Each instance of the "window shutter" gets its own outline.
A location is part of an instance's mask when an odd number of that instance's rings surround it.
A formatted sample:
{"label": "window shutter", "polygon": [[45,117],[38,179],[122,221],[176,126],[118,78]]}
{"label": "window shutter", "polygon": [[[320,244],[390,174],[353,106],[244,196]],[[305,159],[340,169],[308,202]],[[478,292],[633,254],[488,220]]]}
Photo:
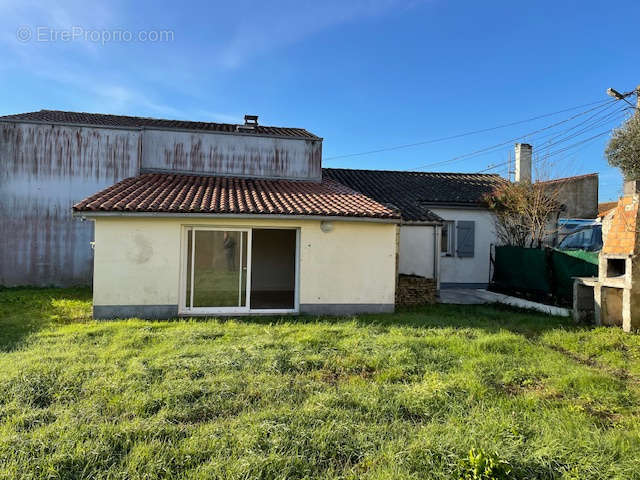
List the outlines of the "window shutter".
{"label": "window shutter", "polygon": [[457,257],[474,257],[475,241],[475,221],[457,221]]}

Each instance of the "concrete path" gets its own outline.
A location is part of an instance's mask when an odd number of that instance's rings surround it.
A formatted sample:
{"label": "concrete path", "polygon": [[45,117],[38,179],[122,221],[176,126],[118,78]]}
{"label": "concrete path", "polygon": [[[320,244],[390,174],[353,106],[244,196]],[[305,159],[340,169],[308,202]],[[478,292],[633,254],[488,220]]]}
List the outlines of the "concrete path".
{"label": "concrete path", "polygon": [[570,316],[571,312],[569,309],[547,305],[515,297],[480,289],[441,289],[439,302],[447,304],[479,304],[500,303],[517,307],[539,311],[551,315],[566,316]]}

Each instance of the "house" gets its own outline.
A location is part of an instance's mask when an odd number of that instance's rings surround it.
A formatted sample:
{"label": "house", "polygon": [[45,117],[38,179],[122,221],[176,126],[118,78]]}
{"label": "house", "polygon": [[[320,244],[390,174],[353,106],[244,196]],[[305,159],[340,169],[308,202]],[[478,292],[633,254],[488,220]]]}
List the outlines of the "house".
{"label": "house", "polygon": [[134,317],[165,318],[179,315],[265,313],[347,314],[369,312],[390,312],[394,311],[397,213],[332,180],[289,180],[164,173],[147,173],[124,180],[73,206],[75,214],[95,222],[94,285],[94,318]]}
{"label": "house", "polygon": [[416,275],[434,280],[438,288],[464,287],[485,288],[489,282],[490,268],[490,246],[496,242],[493,214],[489,211],[483,198],[505,179],[496,174],[447,173],[343,169],[323,168],[323,176],[340,182],[400,212],[401,220],[399,235],[399,274]]}
{"label": "house", "polygon": [[[467,173],[448,173],[366,170],[323,168],[323,176],[333,179],[399,211],[402,219],[399,231],[399,274],[423,276],[435,283],[437,291],[441,288],[485,288],[491,280],[491,247],[500,243],[495,232],[495,215],[487,208],[485,197],[506,180],[497,174]],[[557,215],[571,216],[577,218],[594,218],[598,204],[598,174],[588,174],[539,182],[544,188],[554,195],[560,205]],[[515,181],[532,181],[532,145],[518,142],[515,146]],[[557,218],[553,218],[548,229],[557,236]]]}
{"label": "house", "polygon": [[[256,116],[247,116],[243,125],[175,121],[72,112],[42,111],[5,117],[2,124],[3,192],[3,215],[10,227],[3,242],[18,259],[13,261],[3,248],[3,281],[15,282],[40,273],[53,280],[69,260],[72,272],[76,250],[89,249],[93,237],[94,318],[124,317],[164,318],[181,314],[332,313],[393,312],[395,299],[397,212],[335,181],[321,178],[322,139],[302,129],[261,126]],[[10,270],[21,265],[35,265],[33,270],[26,273]],[[68,202],[75,197],[72,216]],[[40,261],[56,268],[40,268]],[[76,258],[91,258],[85,252]]]}
{"label": "house", "polygon": [[41,286],[87,285],[92,283],[93,255],[90,244],[93,239],[93,224],[71,216],[71,208],[75,203],[115,183],[146,171],[162,171],[204,173],[214,171],[229,175],[245,176],[267,174],[273,178],[321,180],[322,139],[302,129],[262,126],[250,115],[242,125],[155,119],[151,118],[47,110],[0,116],[0,268],[0,286],[30,285]]}
{"label": "house", "polygon": [[[46,110],[0,117],[0,286],[94,284],[97,317],[118,315],[165,316],[178,313],[325,312],[390,311],[405,289],[404,276],[420,279],[423,290],[435,294],[440,287],[486,287],[491,274],[490,251],[496,240],[493,217],[482,198],[504,180],[499,175],[362,170],[322,168],[322,139],[304,129],[264,126],[249,114],[240,125]],[[566,205],[588,211],[597,205],[597,176],[590,175],[549,183],[567,193]],[[222,282],[238,284],[227,292],[226,305],[199,305],[199,282]],[[516,177],[531,180],[531,145],[516,144]],[[209,259],[208,270],[199,263],[200,257]],[[208,247],[197,240],[209,237]]]}

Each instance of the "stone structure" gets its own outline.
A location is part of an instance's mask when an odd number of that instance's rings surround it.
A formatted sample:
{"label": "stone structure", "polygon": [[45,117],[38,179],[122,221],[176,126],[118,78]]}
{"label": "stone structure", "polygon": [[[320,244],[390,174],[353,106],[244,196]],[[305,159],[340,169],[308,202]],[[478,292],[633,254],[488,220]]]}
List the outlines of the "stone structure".
{"label": "stone structure", "polygon": [[589,291],[593,290],[593,310],[595,323],[599,325],[621,325],[624,331],[629,332],[640,329],[640,285],[635,281],[640,280],[640,263],[637,255],[640,251],[638,231],[640,224],[639,216],[640,188],[640,181],[629,181],[625,183],[624,195],[619,201],[614,213],[599,259],[599,278],[578,278],[574,285],[574,319],[589,319],[591,303]]}
{"label": "stone structure", "polygon": [[399,274],[396,290],[396,306],[415,306],[435,303],[437,292],[437,285],[435,279],[423,277],[415,275],[411,275]]}

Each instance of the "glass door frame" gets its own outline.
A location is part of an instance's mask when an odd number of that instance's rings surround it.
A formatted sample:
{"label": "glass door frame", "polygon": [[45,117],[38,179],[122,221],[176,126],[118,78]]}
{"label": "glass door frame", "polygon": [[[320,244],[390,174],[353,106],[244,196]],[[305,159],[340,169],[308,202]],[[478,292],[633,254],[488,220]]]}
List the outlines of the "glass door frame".
{"label": "glass door frame", "polygon": [[[212,315],[219,314],[237,314],[241,315],[258,314],[295,314],[299,313],[300,277],[300,228],[293,226],[289,227],[281,226],[240,227],[234,226],[212,226],[193,224],[181,226],[181,235],[180,272],[178,313],[182,316]],[[246,307],[203,307],[187,308],[186,296],[188,279],[187,278],[188,248],[188,231],[195,232],[199,230],[210,231],[230,231],[247,233],[246,276]],[[251,309],[251,256],[253,236],[253,228],[260,229],[279,229],[292,230],[296,232],[295,252],[294,309]],[[196,237],[194,233],[192,240]]]}
{"label": "glass door frame", "polygon": [[[182,247],[180,275],[181,279],[180,284],[179,309],[179,314],[191,314],[196,315],[200,314],[223,313],[248,313],[250,309],[251,269],[251,256],[252,234],[250,228],[227,227],[210,226],[186,225],[182,229]],[[191,282],[191,291],[193,294],[194,284],[193,286],[194,270],[193,259],[195,256],[195,235],[197,231],[210,231],[233,232],[247,233],[246,270],[244,273],[242,267],[243,262],[242,247],[240,250],[240,275],[245,275],[245,306],[229,307],[187,307],[187,300],[186,296],[188,283]],[[191,230],[192,252],[191,278],[187,278],[187,274],[188,270],[187,265],[189,261],[188,252],[188,234]]]}

